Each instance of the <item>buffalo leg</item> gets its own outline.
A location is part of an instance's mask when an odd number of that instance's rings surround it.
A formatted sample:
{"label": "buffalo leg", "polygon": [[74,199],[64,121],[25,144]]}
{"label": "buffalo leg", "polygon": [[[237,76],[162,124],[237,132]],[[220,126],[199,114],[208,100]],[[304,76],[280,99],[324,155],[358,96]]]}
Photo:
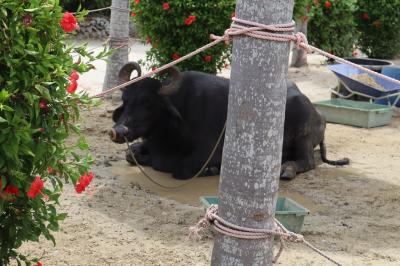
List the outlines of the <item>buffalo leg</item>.
{"label": "buffalo leg", "polygon": [[290,160],[283,163],[281,169],[281,178],[288,180],[294,179],[298,173],[302,173],[315,168],[314,154],[312,142],[306,138],[296,140],[295,153],[294,160]]}
{"label": "buffalo leg", "polygon": [[[137,161],[140,165],[151,166],[151,156],[150,156],[146,142],[137,142],[130,145],[129,150],[130,148],[133,153]],[[135,165],[137,165],[132,157],[131,152],[130,153],[128,149],[126,152],[126,159],[130,164]]]}

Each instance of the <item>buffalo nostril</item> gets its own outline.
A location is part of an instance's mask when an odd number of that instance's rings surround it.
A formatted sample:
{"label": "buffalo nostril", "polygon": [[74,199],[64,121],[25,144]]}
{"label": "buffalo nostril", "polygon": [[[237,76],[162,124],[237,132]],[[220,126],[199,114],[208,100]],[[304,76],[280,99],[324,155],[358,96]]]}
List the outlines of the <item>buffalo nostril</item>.
{"label": "buffalo nostril", "polygon": [[111,140],[114,141],[116,140],[117,136],[117,131],[116,133],[115,129],[110,129],[108,132],[109,135]]}

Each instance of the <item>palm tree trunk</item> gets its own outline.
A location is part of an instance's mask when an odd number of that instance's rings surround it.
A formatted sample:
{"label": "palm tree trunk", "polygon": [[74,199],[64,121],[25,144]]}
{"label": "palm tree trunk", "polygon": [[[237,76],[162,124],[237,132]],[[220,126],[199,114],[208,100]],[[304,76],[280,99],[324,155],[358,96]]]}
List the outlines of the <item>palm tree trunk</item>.
{"label": "palm tree trunk", "polygon": [[[307,65],[307,53],[302,49],[298,49],[295,47],[293,47],[292,52],[291,68],[292,67],[294,67],[299,68]],[[302,18],[297,21],[296,26],[296,32],[301,32],[305,34],[307,37],[307,33],[308,19]]]}
{"label": "palm tree trunk", "polygon": [[[219,189],[219,215],[224,219],[236,225],[254,228],[275,229],[274,217],[279,181],[282,152],[284,117],[286,98],[286,83],[290,46],[289,42],[279,42],[265,41],[248,37],[236,37],[233,42],[233,54],[227,124]],[[244,240],[218,234],[215,240],[211,265],[272,265],[273,237],[266,240]],[[237,0],[236,13],[238,18],[266,24],[287,23],[292,20],[293,0],[288,1],[274,0]]]}
{"label": "palm tree trunk", "polygon": [[[129,20],[130,16],[129,7],[129,0],[112,0],[111,18],[110,27],[110,34],[109,43],[110,49],[116,49],[108,59],[103,87],[103,91],[111,88],[115,86],[120,84],[118,78],[118,73],[120,69],[124,64],[128,62],[129,44]],[[116,93],[115,97],[120,99],[120,93]]]}

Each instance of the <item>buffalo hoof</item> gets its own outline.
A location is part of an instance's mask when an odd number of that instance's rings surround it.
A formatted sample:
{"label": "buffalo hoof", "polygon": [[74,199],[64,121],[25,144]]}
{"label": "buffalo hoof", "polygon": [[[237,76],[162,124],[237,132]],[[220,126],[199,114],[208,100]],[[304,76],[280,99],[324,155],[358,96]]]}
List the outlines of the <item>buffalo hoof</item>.
{"label": "buffalo hoof", "polygon": [[282,165],[281,170],[281,176],[280,174],[281,179],[286,180],[292,180],[296,177],[296,173],[295,168],[292,164],[288,164],[286,163]]}
{"label": "buffalo hoof", "polygon": [[200,175],[200,177],[211,176],[219,175],[220,173],[220,169],[217,167],[209,167],[205,169]]}

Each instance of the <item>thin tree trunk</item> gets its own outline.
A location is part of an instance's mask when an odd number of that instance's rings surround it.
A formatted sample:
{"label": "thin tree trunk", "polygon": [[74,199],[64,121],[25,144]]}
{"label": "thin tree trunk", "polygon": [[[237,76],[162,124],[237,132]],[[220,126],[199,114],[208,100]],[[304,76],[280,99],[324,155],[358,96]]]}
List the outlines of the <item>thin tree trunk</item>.
{"label": "thin tree trunk", "polygon": [[[291,67],[294,67],[299,68],[307,65],[307,53],[302,49],[298,49],[294,46],[292,50],[292,54]],[[296,31],[304,33],[307,37],[307,33],[308,19],[304,19],[302,18],[297,21],[296,26]]]}
{"label": "thin tree trunk", "polygon": [[[234,38],[233,45],[233,55],[227,124],[219,189],[219,215],[228,221],[237,225],[255,228],[274,229],[274,215],[279,182],[283,136],[284,115],[287,89],[286,83],[290,46],[288,42],[276,42],[266,41],[245,37]],[[272,265],[273,238],[266,240],[243,240],[218,234],[215,240],[211,265]],[[237,0],[236,14],[238,18],[249,20],[266,24],[274,24],[287,23],[292,20],[293,0],[286,1],[274,0]]]}
{"label": "thin tree trunk", "polygon": [[[111,49],[116,49],[114,53],[109,57],[106,69],[106,73],[103,86],[103,91],[111,88],[115,86],[120,84],[118,78],[118,73],[120,69],[124,64],[128,62],[129,26],[129,0],[112,0],[112,7],[116,7],[111,10],[110,35],[109,45]],[[116,98],[120,98],[119,92],[116,96]]]}

